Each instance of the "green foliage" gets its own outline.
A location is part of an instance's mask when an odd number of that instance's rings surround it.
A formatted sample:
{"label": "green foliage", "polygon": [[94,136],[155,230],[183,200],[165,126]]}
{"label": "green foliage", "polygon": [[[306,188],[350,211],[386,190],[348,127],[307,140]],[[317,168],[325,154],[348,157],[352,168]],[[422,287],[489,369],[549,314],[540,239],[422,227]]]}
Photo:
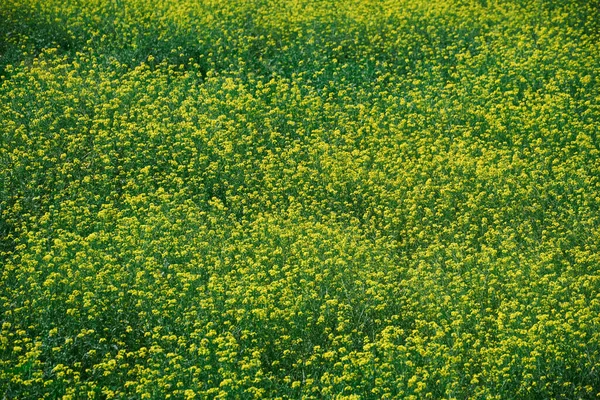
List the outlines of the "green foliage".
{"label": "green foliage", "polygon": [[0,387],[4,398],[498,398],[592,398],[600,396],[600,96],[599,9],[598,1],[441,0],[437,1],[277,1],[5,0],[0,5]]}

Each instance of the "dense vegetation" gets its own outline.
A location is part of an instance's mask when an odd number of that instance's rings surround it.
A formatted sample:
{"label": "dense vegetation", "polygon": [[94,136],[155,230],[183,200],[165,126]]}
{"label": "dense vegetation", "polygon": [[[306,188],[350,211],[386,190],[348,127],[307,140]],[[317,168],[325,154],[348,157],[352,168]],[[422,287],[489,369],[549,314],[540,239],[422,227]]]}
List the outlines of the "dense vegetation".
{"label": "dense vegetation", "polygon": [[1,398],[431,398],[595,398],[600,392],[600,2],[579,0],[299,1],[121,0],[1,0],[0,5],[0,389]]}

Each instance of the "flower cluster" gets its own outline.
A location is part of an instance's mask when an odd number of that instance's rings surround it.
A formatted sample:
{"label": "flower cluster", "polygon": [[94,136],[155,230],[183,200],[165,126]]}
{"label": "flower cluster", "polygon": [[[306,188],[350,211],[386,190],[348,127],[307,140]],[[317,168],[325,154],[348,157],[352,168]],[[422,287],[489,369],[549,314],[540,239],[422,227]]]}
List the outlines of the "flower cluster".
{"label": "flower cluster", "polygon": [[128,398],[153,399],[236,398],[500,398],[592,398],[600,395],[600,29],[600,10],[594,2],[494,0],[309,1],[117,0],[3,0],[0,5],[0,386],[4,398]]}

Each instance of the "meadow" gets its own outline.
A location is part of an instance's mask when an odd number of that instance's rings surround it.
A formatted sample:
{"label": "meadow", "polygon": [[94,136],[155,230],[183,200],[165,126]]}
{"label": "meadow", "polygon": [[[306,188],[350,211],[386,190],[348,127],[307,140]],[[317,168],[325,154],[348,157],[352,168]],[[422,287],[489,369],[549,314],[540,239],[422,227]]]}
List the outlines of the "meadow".
{"label": "meadow", "polygon": [[600,397],[600,4],[599,0],[155,0],[0,0],[0,398],[5,399],[590,399]]}

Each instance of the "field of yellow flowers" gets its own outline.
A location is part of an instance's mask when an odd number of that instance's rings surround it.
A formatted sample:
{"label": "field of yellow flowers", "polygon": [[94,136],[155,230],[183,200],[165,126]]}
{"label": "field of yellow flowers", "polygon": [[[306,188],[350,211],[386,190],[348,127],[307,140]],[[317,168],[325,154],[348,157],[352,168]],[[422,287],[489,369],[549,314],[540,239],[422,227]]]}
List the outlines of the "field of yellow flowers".
{"label": "field of yellow flowers", "polygon": [[0,5],[0,398],[5,399],[249,399],[253,398],[360,399],[592,399],[600,395],[600,0],[155,0],[1,0]]}

